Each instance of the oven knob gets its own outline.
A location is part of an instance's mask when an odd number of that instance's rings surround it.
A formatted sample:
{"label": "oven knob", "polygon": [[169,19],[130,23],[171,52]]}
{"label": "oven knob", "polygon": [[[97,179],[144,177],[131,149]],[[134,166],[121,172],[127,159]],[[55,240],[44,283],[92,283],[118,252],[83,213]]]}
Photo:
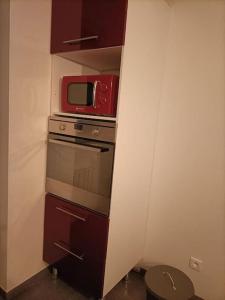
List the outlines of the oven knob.
{"label": "oven knob", "polygon": [[80,131],[84,130],[83,129],[83,124],[75,123],[74,125],[74,129]]}
{"label": "oven knob", "polygon": [[59,130],[64,131],[66,129],[66,125],[64,124],[60,124],[59,129]]}
{"label": "oven knob", "polygon": [[92,131],[92,135],[97,137],[98,136],[99,136],[100,131],[98,130],[100,129],[95,129]]}

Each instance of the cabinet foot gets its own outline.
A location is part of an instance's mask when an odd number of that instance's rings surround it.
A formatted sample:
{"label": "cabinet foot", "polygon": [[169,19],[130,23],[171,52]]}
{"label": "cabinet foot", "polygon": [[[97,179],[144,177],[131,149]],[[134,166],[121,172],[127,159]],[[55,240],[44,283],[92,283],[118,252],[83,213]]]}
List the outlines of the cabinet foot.
{"label": "cabinet foot", "polygon": [[58,269],[54,267],[52,269],[52,279],[57,279],[58,277]]}
{"label": "cabinet foot", "polygon": [[129,272],[124,278],[124,279],[126,283],[129,279]]}
{"label": "cabinet foot", "polygon": [[129,288],[128,287],[129,279],[129,272],[124,278],[125,285],[125,289]]}

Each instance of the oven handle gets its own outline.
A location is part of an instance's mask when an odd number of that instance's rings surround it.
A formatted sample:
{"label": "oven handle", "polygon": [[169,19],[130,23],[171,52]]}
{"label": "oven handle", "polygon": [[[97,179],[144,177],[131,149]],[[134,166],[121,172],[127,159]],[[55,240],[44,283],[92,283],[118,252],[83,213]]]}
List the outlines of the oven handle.
{"label": "oven handle", "polygon": [[68,146],[68,147],[81,149],[95,152],[99,153],[102,152],[106,152],[110,150],[107,148],[94,146],[88,145],[84,145],[77,143],[67,142],[59,140],[52,139],[48,139],[48,142],[61,145]]}

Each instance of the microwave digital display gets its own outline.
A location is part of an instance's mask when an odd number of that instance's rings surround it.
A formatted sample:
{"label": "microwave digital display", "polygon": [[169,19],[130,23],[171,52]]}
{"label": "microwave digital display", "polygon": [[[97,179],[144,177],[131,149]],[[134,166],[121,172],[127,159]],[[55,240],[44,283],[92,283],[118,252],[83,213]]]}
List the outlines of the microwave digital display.
{"label": "microwave digital display", "polygon": [[68,85],[68,97],[67,99],[69,104],[76,105],[82,105],[87,106],[92,105],[93,101],[93,84],[88,82],[86,83],[80,83],[76,82],[78,83],[72,83]]}

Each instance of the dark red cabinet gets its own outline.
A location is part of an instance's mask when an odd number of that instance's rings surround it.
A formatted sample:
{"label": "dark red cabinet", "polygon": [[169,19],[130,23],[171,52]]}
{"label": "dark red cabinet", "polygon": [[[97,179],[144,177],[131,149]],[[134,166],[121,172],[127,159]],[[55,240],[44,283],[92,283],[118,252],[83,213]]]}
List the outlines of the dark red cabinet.
{"label": "dark red cabinet", "polygon": [[103,281],[104,275],[106,253],[108,230],[108,218],[104,216],[80,207],[55,196],[49,194],[46,196],[45,211],[44,240],[44,248],[43,257],[46,262],[54,266],[58,269],[59,275],[69,283],[77,288],[81,289],[91,296],[100,297],[102,296]]}
{"label": "dark red cabinet", "polygon": [[106,47],[119,46],[124,44],[126,18],[127,4],[127,0],[52,0],[52,19],[51,42],[51,53],[55,53],[87,49],[105,48]]}

